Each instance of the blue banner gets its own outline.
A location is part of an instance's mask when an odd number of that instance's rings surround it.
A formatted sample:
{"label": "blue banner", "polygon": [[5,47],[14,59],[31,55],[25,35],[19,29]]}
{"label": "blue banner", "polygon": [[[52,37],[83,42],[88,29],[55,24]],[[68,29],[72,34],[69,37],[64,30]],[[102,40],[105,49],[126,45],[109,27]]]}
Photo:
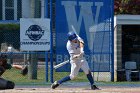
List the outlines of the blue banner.
{"label": "blue banner", "polygon": [[[57,64],[69,59],[69,55],[67,49],[66,50],[67,37],[67,33],[72,30],[72,26],[76,29],[76,33],[83,39],[85,43],[85,47],[84,49],[86,56],[86,58],[92,71],[110,71],[110,65],[113,60],[111,60],[112,54],[112,33],[113,35],[112,27],[114,21],[112,20],[113,14],[113,9],[112,9],[114,5],[113,2],[113,0],[68,0],[56,0],[56,60]],[[67,64],[67,65],[61,67],[56,71],[70,71],[70,64]]]}

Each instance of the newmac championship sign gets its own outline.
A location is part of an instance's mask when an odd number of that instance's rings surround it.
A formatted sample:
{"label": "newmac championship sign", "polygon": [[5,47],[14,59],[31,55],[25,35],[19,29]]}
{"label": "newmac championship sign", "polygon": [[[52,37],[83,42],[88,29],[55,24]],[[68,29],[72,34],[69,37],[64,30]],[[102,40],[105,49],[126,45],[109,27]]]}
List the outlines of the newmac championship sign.
{"label": "newmac championship sign", "polygon": [[45,51],[50,50],[50,20],[48,19],[27,19],[21,18],[20,21],[20,46],[21,50],[30,51]]}
{"label": "newmac championship sign", "polygon": [[[66,49],[67,37],[67,33],[72,30],[72,25],[74,29],[75,29],[77,34],[81,37],[82,37],[85,43],[85,47],[84,49],[86,58],[92,71],[110,71],[111,65],[113,57],[112,58],[113,52],[113,47],[112,49],[113,41],[113,16],[114,18],[113,11],[114,10],[113,8],[114,4],[113,3],[114,0],[56,0],[56,54],[56,62],[59,63],[63,62],[65,60],[69,59],[69,57],[68,53]],[[70,69],[70,65],[68,64],[56,70],[61,71],[69,71]]]}

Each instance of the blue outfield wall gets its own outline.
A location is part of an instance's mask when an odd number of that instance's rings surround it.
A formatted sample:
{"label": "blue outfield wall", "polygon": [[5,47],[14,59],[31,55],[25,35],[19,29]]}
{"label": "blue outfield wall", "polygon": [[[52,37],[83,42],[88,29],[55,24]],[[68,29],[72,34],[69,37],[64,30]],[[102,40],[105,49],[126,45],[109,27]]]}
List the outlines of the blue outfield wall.
{"label": "blue outfield wall", "polygon": [[[66,49],[67,37],[67,33],[72,30],[71,26],[73,25],[73,26],[76,30],[77,34],[81,37],[82,37],[85,43],[85,47],[84,49],[86,58],[92,71],[95,71],[110,72],[113,61],[113,42],[114,39],[113,34],[113,9],[112,9],[114,5],[113,2],[113,0],[68,0],[70,1],[64,0],[56,0],[56,60],[57,64],[69,59],[69,57],[68,53]],[[68,65],[63,66],[56,70],[61,72],[70,71],[70,64],[66,64]]]}

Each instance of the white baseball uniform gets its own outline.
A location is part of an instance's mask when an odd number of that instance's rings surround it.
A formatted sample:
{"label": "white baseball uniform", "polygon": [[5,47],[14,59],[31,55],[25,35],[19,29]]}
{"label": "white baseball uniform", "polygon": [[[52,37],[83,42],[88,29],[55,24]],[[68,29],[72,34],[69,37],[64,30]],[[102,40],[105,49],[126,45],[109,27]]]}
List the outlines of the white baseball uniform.
{"label": "white baseball uniform", "polygon": [[[71,70],[70,77],[72,79],[73,79],[77,76],[80,69],[81,68],[84,72],[85,74],[89,74],[89,67],[87,62],[85,58],[86,57],[82,57],[84,56],[74,59],[73,58],[74,55],[80,54],[80,43],[79,42],[75,43],[68,40],[67,45],[67,49],[70,55]],[[78,40],[82,42],[84,41],[78,36]]]}

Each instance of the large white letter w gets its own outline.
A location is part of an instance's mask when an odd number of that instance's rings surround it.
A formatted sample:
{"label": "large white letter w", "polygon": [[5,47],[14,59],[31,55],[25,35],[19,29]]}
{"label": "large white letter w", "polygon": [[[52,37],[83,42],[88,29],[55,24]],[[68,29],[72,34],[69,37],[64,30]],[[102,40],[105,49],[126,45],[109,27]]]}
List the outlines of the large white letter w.
{"label": "large white letter w", "polygon": [[[81,26],[82,20],[84,23],[84,24],[86,32],[88,43],[90,50],[92,50],[93,46],[93,37],[92,39],[91,34],[94,34],[91,32],[89,32],[89,28],[95,24],[99,23],[98,22],[98,19],[100,11],[100,7],[104,4],[101,2],[96,2],[95,5],[97,7],[96,10],[96,14],[93,15],[93,9],[92,11],[93,3],[94,2],[79,2],[77,5],[77,1],[62,1],[62,5],[64,6],[66,14],[68,26],[69,26],[69,30],[72,30],[71,27],[72,24],[75,28],[78,34],[79,34]],[[76,8],[78,7],[79,9],[79,17],[76,12],[77,12]],[[95,18],[96,20],[93,19]]]}

